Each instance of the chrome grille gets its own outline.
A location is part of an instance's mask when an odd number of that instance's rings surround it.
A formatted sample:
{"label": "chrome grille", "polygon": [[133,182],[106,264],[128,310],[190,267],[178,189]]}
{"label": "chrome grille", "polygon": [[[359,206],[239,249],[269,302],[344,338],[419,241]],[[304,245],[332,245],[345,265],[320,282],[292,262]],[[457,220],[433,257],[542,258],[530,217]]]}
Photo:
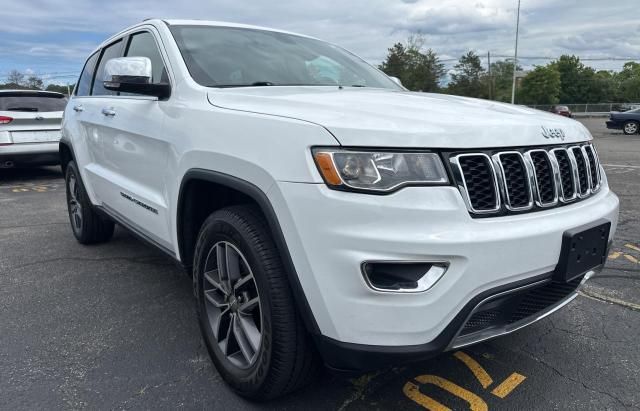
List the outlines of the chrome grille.
{"label": "chrome grille", "polygon": [[592,190],[596,191],[599,187],[601,183],[601,176],[600,171],[598,166],[599,162],[597,158],[597,155],[593,146],[589,145],[583,147],[585,153],[586,153],[590,168],[591,184]]}
{"label": "chrome grille", "polygon": [[533,206],[531,185],[529,175],[524,159],[521,153],[514,151],[512,152],[504,152],[494,155],[494,161],[498,164],[500,172],[499,180],[503,184],[505,199],[505,207],[512,211],[527,210]]}
{"label": "chrome grille", "polygon": [[496,174],[491,160],[486,154],[461,154],[452,159],[459,169],[462,174],[462,188],[468,208],[474,213],[479,214],[495,212],[500,210],[500,197],[498,191],[498,183],[496,179]]}
{"label": "chrome grille", "polygon": [[544,150],[532,150],[527,152],[527,156],[533,167],[533,173],[535,185],[535,189],[536,203],[541,207],[549,207],[557,204],[558,200],[558,187],[560,184],[559,171],[555,171],[559,166],[553,162],[552,158],[548,152]]}
{"label": "chrome grille", "polygon": [[593,193],[597,192],[601,185],[600,163],[595,149],[590,143],[567,147],[555,147],[475,153],[451,153],[450,159],[459,188],[472,215],[501,214],[512,212],[522,212],[551,207],[587,197]]}
{"label": "chrome grille", "polygon": [[578,186],[577,190],[580,197],[583,197],[589,194],[590,190],[589,181],[589,172],[585,158],[584,154],[581,147],[578,146],[570,148],[570,152],[574,157],[577,169],[578,182]]}
{"label": "chrome grille", "polygon": [[561,180],[559,198],[564,202],[573,201],[576,197],[576,184],[575,182],[572,163],[567,150],[563,148],[561,149],[554,149],[550,151],[558,163],[560,179]]}

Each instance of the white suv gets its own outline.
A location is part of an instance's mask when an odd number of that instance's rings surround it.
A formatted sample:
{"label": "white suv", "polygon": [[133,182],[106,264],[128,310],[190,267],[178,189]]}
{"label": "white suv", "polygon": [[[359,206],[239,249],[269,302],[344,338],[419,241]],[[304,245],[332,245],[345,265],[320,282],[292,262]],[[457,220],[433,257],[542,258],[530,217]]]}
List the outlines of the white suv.
{"label": "white suv", "polygon": [[407,92],[395,81],[342,48],[306,36],[244,25],[199,21],[149,20],[120,32],[102,44],[88,59],[65,113],[60,151],[66,175],[69,214],[74,235],[83,244],[108,241],[117,222],[175,259],[192,273],[201,330],[212,359],[223,378],[241,395],[261,399],[274,398],[308,382],[322,362],[339,370],[361,370],[432,357],[438,353],[512,332],[557,310],[575,297],[578,287],[602,266],[617,223],[619,199],[609,189],[589,132],[579,122],[522,107],[453,96]]}

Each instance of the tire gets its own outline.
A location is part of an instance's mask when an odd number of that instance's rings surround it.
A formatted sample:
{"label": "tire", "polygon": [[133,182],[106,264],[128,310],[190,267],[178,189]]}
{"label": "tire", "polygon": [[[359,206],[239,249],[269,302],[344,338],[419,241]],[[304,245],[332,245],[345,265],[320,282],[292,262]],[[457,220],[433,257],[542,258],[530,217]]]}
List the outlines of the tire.
{"label": "tire", "polygon": [[639,124],[638,122],[634,121],[626,121],[623,126],[623,130],[624,134],[628,135],[632,135],[637,134],[640,129]]}
{"label": "tire", "polygon": [[241,396],[255,400],[269,400],[293,391],[311,382],[321,368],[318,354],[297,312],[293,297],[280,256],[267,228],[264,218],[257,208],[250,206],[234,206],[214,212],[204,222],[199,233],[194,258],[194,283],[200,327],[210,356],[222,378]]}
{"label": "tire", "polygon": [[79,243],[87,245],[100,243],[108,241],[113,236],[115,224],[110,220],[96,213],[90,201],[83,184],[75,162],[73,160],[67,164],[65,176],[67,202],[69,218],[73,233]]}

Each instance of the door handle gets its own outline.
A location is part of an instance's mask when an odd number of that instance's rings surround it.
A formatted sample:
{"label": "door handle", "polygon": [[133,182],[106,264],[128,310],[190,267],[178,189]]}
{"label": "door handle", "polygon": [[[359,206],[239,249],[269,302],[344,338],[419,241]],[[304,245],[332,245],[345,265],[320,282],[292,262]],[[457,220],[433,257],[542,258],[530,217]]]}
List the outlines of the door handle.
{"label": "door handle", "polygon": [[73,108],[74,111],[76,112],[80,112],[84,111],[84,109],[82,105],[75,105]]}
{"label": "door handle", "polygon": [[116,114],[115,110],[112,108],[103,108],[102,110],[102,114],[106,116],[111,117],[115,116]]}

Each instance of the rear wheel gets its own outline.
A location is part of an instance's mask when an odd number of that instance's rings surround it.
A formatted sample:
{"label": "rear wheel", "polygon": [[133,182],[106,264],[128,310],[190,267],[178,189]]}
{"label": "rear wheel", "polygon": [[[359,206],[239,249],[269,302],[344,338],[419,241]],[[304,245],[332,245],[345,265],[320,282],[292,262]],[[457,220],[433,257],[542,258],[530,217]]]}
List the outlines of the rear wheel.
{"label": "rear wheel", "polygon": [[297,313],[293,298],[280,257],[262,216],[257,209],[249,206],[235,206],[216,211],[205,221],[199,233],[194,260],[194,284],[196,292],[200,327],[211,358],[223,379],[239,394],[248,398],[265,400],[277,397],[299,388],[310,381],[319,369],[320,363],[314,347]]}
{"label": "rear wheel", "polygon": [[629,135],[637,134],[640,128],[638,123],[634,121],[626,121],[623,126],[623,130],[624,134]]}
{"label": "rear wheel", "polygon": [[67,164],[65,177],[68,212],[72,230],[78,242],[82,244],[94,244],[108,241],[112,237],[114,230],[114,223],[96,213],[89,199],[74,161],[72,161]]}

